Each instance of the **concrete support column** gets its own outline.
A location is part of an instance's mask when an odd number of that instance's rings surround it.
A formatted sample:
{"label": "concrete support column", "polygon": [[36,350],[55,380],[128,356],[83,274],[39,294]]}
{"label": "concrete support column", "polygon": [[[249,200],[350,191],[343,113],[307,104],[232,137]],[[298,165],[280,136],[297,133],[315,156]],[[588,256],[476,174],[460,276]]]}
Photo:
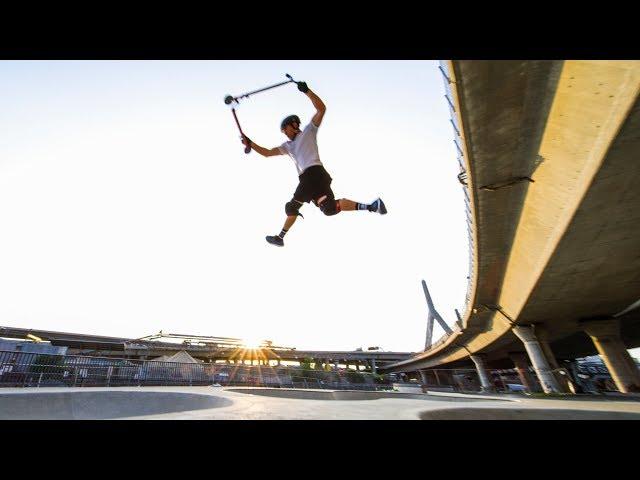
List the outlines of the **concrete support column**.
{"label": "concrete support column", "polygon": [[621,338],[619,320],[615,319],[609,319],[607,320],[602,320],[583,322],[582,325],[585,331],[591,338],[599,353],[602,357],[619,391],[623,393],[640,392],[640,372],[633,359],[628,352]]}
{"label": "concrete support column", "polygon": [[373,374],[377,374],[377,371],[375,359],[371,359],[371,369]]}
{"label": "concrete support column", "polygon": [[336,372],[339,368],[339,362],[337,359],[334,364],[334,365]]}
{"label": "concrete support column", "polygon": [[279,357],[277,360],[277,366],[280,367],[281,365],[281,361]]}
{"label": "concrete support column", "polygon": [[570,379],[567,375],[563,375],[558,372],[561,368],[550,346],[549,338],[547,330],[543,325],[536,325],[535,332],[538,339],[551,368],[558,373],[555,375],[562,392],[567,393],[571,393],[572,391],[570,387]]}
{"label": "concrete support column", "polygon": [[421,380],[422,385],[426,385],[428,381],[428,379],[425,371],[423,370],[419,370],[419,372]]}
{"label": "concrete support column", "polygon": [[527,354],[523,352],[516,352],[512,353],[509,353],[509,356],[513,362],[517,371],[519,377],[523,385],[529,392],[533,392],[537,390],[537,389],[529,373],[529,365],[527,359]]}
{"label": "concrete support column", "polygon": [[475,354],[470,356],[476,367],[479,377],[481,384],[481,388],[483,392],[493,392],[494,390],[493,386],[490,381],[489,376],[486,370],[484,359],[485,356],[482,354]]}
{"label": "concrete support column", "polygon": [[561,390],[557,382],[540,344],[534,333],[533,325],[519,325],[513,327],[513,331],[516,335],[524,344],[526,350],[539,381],[545,393],[559,393]]}

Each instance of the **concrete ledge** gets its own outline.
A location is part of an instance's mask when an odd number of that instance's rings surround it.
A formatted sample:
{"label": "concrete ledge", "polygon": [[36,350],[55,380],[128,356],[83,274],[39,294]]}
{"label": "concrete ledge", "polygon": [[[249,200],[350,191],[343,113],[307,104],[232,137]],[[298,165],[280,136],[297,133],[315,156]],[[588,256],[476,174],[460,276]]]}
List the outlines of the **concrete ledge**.
{"label": "concrete ledge", "polygon": [[295,389],[238,387],[236,388],[225,388],[226,391],[248,394],[284,398],[311,400],[350,400],[354,401],[382,399],[382,398],[448,401],[465,401],[504,400],[497,398],[488,398],[480,396],[466,396],[462,395],[456,396],[433,396],[429,394],[419,393],[409,393],[385,391],[332,390],[310,389]]}

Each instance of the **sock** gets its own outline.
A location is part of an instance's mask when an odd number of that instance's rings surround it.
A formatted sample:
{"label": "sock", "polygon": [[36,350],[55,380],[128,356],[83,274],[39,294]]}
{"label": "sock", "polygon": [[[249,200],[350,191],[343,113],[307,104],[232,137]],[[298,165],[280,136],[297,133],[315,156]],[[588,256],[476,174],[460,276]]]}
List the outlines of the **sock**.
{"label": "sock", "polygon": [[289,231],[288,230],[283,228],[279,235],[277,235],[281,238],[284,238],[285,234]]}
{"label": "sock", "polygon": [[370,205],[362,203],[356,203],[356,210],[368,210],[370,209]]}

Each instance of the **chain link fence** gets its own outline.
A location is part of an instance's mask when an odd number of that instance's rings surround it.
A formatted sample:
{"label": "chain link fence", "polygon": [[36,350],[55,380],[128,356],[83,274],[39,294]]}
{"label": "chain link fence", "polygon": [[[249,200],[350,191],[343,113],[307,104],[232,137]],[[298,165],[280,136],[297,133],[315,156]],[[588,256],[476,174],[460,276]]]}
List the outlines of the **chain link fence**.
{"label": "chain link fence", "polygon": [[282,388],[311,388],[345,390],[391,390],[398,379],[396,375],[382,375],[352,370],[338,370],[306,369],[290,366],[255,366],[220,363],[179,363],[143,360],[17,352],[13,351],[0,351],[0,387],[34,387],[57,386],[79,387],[140,386],[192,386],[203,385],[240,386],[258,386]]}

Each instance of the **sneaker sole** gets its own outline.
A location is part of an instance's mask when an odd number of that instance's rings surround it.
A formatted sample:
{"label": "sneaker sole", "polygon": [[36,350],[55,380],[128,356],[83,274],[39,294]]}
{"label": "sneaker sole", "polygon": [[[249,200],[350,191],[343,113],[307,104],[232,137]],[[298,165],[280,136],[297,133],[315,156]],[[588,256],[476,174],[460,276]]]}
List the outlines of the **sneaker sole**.
{"label": "sneaker sole", "polygon": [[266,240],[269,244],[279,247],[284,247],[284,244],[280,244]]}

